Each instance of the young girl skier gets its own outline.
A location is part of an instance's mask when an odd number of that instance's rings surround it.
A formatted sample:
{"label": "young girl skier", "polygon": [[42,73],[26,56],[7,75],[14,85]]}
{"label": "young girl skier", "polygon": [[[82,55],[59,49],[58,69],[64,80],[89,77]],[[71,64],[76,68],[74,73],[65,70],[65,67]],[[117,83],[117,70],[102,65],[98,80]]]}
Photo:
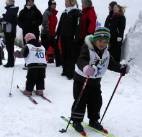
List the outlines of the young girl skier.
{"label": "young girl skier", "polygon": [[31,96],[35,85],[36,85],[36,94],[40,96],[44,95],[43,94],[44,86],[44,82],[46,70],[47,62],[46,64],[45,52],[45,48],[36,40],[36,36],[32,33],[27,33],[24,38],[26,43],[25,47],[23,48],[21,52],[20,51],[16,51],[15,54],[16,57],[23,56],[25,59],[27,67],[28,67],[27,78],[25,91],[22,93],[27,96]]}
{"label": "young girl skier", "polygon": [[[90,126],[101,131],[105,131],[104,130],[103,126],[99,123],[100,114],[100,110],[102,105],[101,86],[101,79],[105,73],[107,69],[108,68],[116,72],[122,73],[124,76],[127,72],[128,74],[129,66],[127,65],[122,65],[118,63],[116,63],[110,55],[107,48],[110,38],[110,30],[104,27],[99,27],[101,28],[98,28],[94,34],[95,35],[89,35],[85,38],[85,42],[84,46],[83,46],[79,57],[77,62],[75,71],[73,89],[73,95],[75,100],[72,107],[72,112],[71,117],[73,122],[73,126],[75,130],[81,133],[85,133],[83,127],[81,123],[83,120],[85,114],[86,106],[88,111],[89,125]],[[87,82],[82,96],[79,102],[78,101],[79,96],[82,91],[82,87],[83,87],[85,81]]]}

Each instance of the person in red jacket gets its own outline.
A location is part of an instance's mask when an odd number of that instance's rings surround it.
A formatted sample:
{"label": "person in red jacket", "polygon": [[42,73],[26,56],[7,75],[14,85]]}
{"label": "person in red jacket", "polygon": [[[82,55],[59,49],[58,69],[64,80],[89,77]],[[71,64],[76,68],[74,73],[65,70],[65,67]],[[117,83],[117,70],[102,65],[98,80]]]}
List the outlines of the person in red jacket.
{"label": "person in red jacket", "polygon": [[58,22],[57,17],[58,10],[57,12],[56,8],[56,2],[53,0],[49,0],[48,5],[48,10],[47,8],[43,15],[43,21],[42,25],[41,38],[42,43],[45,48],[47,52],[47,59],[49,63],[53,63],[54,61],[54,56],[55,40],[55,36],[56,30],[57,20]]}
{"label": "person in red jacket", "polygon": [[95,32],[96,28],[97,16],[91,0],[82,0],[82,13],[80,17],[79,29],[78,33],[79,37],[78,35],[77,45],[78,45],[76,49],[77,50],[76,54],[77,52],[76,58],[76,60],[79,56],[81,48],[84,42],[85,37],[90,34],[93,34]]}
{"label": "person in red jacket", "polygon": [[82,0],[82,14],[80,18],[80,38],[84,43],[84,38],[87,36],[85,35],[92,34],[95,32],[96,26],[96,22],[97,18],[95,10],[92,4],[92,1],[90,0]]}

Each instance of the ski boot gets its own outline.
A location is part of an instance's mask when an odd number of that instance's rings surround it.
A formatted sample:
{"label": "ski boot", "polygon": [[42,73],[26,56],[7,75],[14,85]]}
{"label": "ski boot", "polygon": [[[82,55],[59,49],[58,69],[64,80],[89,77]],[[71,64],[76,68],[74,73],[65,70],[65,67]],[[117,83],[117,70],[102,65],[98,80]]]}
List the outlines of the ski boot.
{"label": "ski boot", "polygon": [[104,129],[102,125],[97,121],[91,121],[90,119],[89,124],[89,126],[103,132],[107,134],[109,132],[105,129]]}
{"label": "ski boot", "polygon": [[24,90],[23,94],[28,97],[32,96],[32,92],[30,91]]}
{"label": "ski boot", "polygon": [[43,90],[36,90],[35,93],[37,96],[43,96]]}
{"label": "ski boot", "polygon": [[86,132],[84,130],[83,125],[82,127],[81,122],[73,122],[73,128],[83,136],[86,136]]}

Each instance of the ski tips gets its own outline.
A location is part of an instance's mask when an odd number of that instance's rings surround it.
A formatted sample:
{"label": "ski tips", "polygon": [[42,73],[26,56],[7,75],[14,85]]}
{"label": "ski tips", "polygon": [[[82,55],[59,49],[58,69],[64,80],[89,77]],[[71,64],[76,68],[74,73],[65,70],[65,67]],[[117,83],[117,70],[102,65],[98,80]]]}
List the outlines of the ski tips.
{"label": "ski tips", "polygon": [[81,134],[81,135],[85,137],[87,136],[86,132],[84,131],[79,133]]}
{"label": "ski tips", "polygon": [[103,132],[106,134],[108,134],[108,130],[107,129],[103,129]]}

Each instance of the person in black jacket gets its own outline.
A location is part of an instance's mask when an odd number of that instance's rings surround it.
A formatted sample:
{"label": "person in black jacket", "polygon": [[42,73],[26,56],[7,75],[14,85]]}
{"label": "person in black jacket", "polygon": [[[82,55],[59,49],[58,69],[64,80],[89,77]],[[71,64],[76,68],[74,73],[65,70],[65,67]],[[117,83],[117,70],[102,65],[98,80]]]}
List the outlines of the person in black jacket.
{"label": "person in black jacket", "polygon": [[[95,35],[89,35],[85,38],[85,42],[84,46],[83,46],[79,57],[77,62],[75,71],[73,89],[74,102],[72,108],[72,112],[71,116],[73,123],[73,127],[74,127],[76,131],[84,133],[83,125],[82,127],[81,123],[83,120],[85,114],[86,106],[88,111],[89,125],[90,126],[97,129],[102,131],[104,130],[103,126],[99,123],[100,114],[100,110],[102,105],[101,86],[101,79],[104,75],[107,69],[108,68],[116,72],[122,73],[123,77],[129,70],[129,66],[127,65],[121,65],[113,60],[113,58],[111,57],[107,47],[108,44],[110,39],[110,33],[108,29],[103,27],[99,28],[97,28],[95,33],[93,34]],[[82,91],[82,89],[86,80],[87,80],[87,82],[80,100],[78,104],[76,104],[79,96]]]}
{"label": "person in black jacket", "polygon": [[13,57],[14,49],[14,43],[16,35],[17,18],[17,14],[19,9],[19,7],[15,7],[14,5],[15,1],[13,0],[7,0],[6,3],[6,8],[5,6],[6,12],[7,13],[3,14],[3,18],[0,19],[0,21],[1,23],[2,21],[4,34],[6,47],[8,54],[8,59],[7,64],[4,65],[4,67],[13,67],[14,65],[14,55]]}
{"label": "person in black jacket", "polygon": [[65,0],[65,4],[66,8],[64,12],[62,14],[60,18],[60,19],[57,31],[57,35],[61,38],[62,54],[62,60],[63,70],[62,74],[63,76],[67,76],[68,79],[72,79],[73,77],[75,61],[75,43],[74,43],[76,32],[77,32],[78,22],[80,14],[80,10],[77,8],[76,7],[76,0]]}
{"label": "person in black jacket", "polygon": [[[36,37],[37,41],[39,38],[39,27],[42,23],[42,15],[40,11],[39,11],[34,3],[34,0],[26,0],[26,4],[23,10],[20,11],[18,19],[18,24],[21,29],[22,27],[23,33],[23,39],[25,35],[25,34],[30,33],[28,32],[33,33],[34,33]],[[24,42],[25,44],[25,41]]]}
{"label": "person in black jacket", "polygon": [[124,33],[125,28],[126,24],[126,19],[124,15],[124,11],[123,7],[122,7],[119,5],[115,4],[113,7],[113,10],[112,10],[110,15],[107,18],[105,23],[105,27],[109,28],[110,30],[111,35],[110,44],[110,48],[109,50],[111,54],[117,62],[120,62],[121,58],[121,49]]}

